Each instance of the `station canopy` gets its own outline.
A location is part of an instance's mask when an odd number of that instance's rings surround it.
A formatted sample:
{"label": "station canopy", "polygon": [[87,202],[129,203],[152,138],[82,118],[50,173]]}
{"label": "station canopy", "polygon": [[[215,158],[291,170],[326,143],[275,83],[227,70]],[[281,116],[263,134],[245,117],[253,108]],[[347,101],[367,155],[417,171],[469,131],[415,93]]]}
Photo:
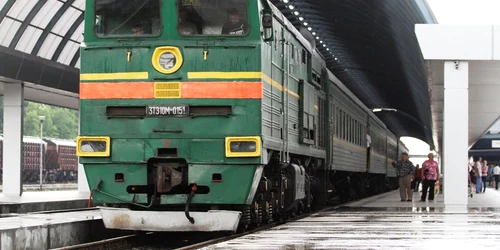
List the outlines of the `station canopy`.
{"label": "station canopy", "polygon": [[431,110],[430,105],[429,89],[427,81],[427,66],[422,55],[415,33],[415,24],[426,23],[437,23],[425,0],[314,0],[274,0],[272,1],[291,22],[296,28],[309,31],[314,37],[317,48],[324,57],[327,63],[327,67],[369,108],[385,123],[392,132],[398,136],[408,136],[421,139],[433,147]]}
{"label": "station canopy", "polygon": [[85,0],[0,0],[0,50],[0,76],[11,79],[38,84],[72,92],[78,93],[80,56],[79,49],[80,44],[83,40],[83,26]]}

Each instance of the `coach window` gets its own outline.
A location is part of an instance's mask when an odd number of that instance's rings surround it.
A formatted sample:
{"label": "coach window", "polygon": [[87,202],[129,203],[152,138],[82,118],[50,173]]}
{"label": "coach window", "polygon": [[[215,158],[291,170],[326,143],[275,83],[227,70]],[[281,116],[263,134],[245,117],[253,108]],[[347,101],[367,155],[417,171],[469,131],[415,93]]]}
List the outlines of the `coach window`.
{"label": "coach window", "polygon": [[356,121],[356,145],[359,145],[360,143],[360,138],[359,131],[360,133],[359,128],[359,123],[360,122]]}
{"label": "coach window", "polygon": [[357,142],[358,138],[357,129],[357,121],[355,118],[354,123],[354,134],[353,132],[354,136],[354,141],[352,142],[356,145],[358,144]]}
{"label": "coach window", "polygon": [[356,137],[355,130],[356,132],[355,125],[355,120],[356,119],[352,118],[351,123],[351,132],[352,136],[351,143],[355,144]]}
{"label": "coach window", "polygon": [[349,142],[352,143],[353,143],[353,119],[350,115],[349,117]]}
{"label": "coach window", "polygon": [[352,129],[351,122],[351,118],[349,114],[347,117],[347,141],[350,142],[351,142],[352,134],[351,136]]}
{"label": "coach window", "polygon": [[337,125],[338,131],[338,136],[336,136],[340,139],[342,139],[342,130],[343,126],[342,119],[342,112],[339,108],[338,119]]}
{"label": "coach window", "polygon": [[347,113],[345,116],[345,125],[344,123],[345,129],[345,139],[344,137],[345,141],[347,141],[348,143],[349,139],[349,116]]}
{"label": "coach window", "polygon": [[348,141],[348,137],[349,129],[348,120],[349,118],[347,113],[344,113],[344,132],[345,130],[344,136],[344,140],[347,141]]}
{"label": "coach window", "polygon": [[177,0],[178,12],[178,30],[180,35],[187,36],[203,35],[206,36],[244,36],[248,34],[250,30],[250,26],[248,22],[248,16],[247,12],[248,0],[233,0],[229,1],[225,0],[213,0],[209,1],[203,0]]}
{"label": "coach window", "polygon": [[337,106],[335,110],[335,115],[336,119],[335,122],[336,138],[340,138],[339,135],[340,119],[339,109]]}
{"label": "coach window", "polygon": [[95,0],[95,32],[98,37],[126,37],[159,36],[161,32],[160,0],[150,0],[146,1],[142,0]]}
{"label": "coach window", "polygon": [[362,131],[362,127],[361,123],[358,123],[358,145],[361,146],[362,146],[362,140],[363,136]]}
{"label": "coach window", "polygon": [[364,125],[361,127],[362,143],[361,145],[363,146],[367,146],[367,138],[366,140],[367,135],[365,129],[365,125]]}
{"label": "coach window", "polygon": [[343,138],[346,142],[348,138],[348,115],[345,113],[343,113],[344,129],[344,138]]}
{"label": "coach window", "polygon": [[345,127],[344,122],[344,113],[341,109],[340,114],[340,128],[339,139],[344,140],[344,131]]}

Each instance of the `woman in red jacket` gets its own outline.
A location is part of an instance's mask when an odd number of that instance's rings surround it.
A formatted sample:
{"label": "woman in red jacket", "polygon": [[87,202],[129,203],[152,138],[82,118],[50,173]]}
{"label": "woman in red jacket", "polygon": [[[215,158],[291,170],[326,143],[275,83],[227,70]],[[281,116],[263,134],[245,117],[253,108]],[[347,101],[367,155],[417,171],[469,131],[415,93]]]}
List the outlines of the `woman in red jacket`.
{"label": "woman in red jacket", "polygon": [[414,188],[414,192],[418,192],[419,190],[419,186],[423,178],[423,168],[421,168],[417,163],[414,177],[415,175],[414,180],[415,184]]}

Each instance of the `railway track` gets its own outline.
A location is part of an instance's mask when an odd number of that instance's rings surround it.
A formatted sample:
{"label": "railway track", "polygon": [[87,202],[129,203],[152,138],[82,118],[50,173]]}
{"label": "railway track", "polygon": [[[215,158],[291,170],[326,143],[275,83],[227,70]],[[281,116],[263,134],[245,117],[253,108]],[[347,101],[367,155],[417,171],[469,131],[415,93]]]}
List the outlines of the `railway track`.
{"label": "railway track", "polygon": [[282,224],[298,220],[314,214],[320,212],[328,210],[335,209],[344,204],[337,204],[335,205],[328,206],[313,212],[301,214],[287,220],[287,222],[273,222],[242,233],[228,235],[228,233],[157,233],[140,233],[93,242],[61,248],[57,248],[57,250],[111,250],[115,249],[132,250],[158,250],[171,249],[186,250],[197,249],[233,239],[260,231],[269,229]]}
{"label": "railway track", "polygon": [[[68,190],[77,189],[77,183],[58,183],[54,184],[43,184],[42,188],[44,189],[41,191],[49,191]],[[39,191],[40,189],[40,185],[38,184],[23,184],[23,190],[26,191]],[[0,185],[0,192],[3,191],[3,185]]]}
{"label": "railway track", "polygon": [[220,233],[206,233],[202,234],[196,233],[151,233],[141,233],[112,238],[104,240],[86,243],[77,245],[53,249],[56,250],[142,250],[177,249],[207,241],[214,238],[221,239],[225,237]]}

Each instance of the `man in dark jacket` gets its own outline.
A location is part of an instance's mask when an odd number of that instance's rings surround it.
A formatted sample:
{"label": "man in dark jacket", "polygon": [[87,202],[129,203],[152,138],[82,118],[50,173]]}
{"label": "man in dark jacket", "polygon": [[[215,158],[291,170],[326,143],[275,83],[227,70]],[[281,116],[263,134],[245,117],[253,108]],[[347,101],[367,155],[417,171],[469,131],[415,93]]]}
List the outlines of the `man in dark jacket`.
{"label": "man in dark jacket", "polygon": [[415,168],[412,162],[408,160],[409,157],[407,153],[402,153],[401,160],[396,162],[394,160],[392,163],[393,167],[395,167],[399,178],[399,188],[401,199],[401,201],[405,201],[412,202],[412,194],[413,196],[411,185],[412,177],[415,171]]}

